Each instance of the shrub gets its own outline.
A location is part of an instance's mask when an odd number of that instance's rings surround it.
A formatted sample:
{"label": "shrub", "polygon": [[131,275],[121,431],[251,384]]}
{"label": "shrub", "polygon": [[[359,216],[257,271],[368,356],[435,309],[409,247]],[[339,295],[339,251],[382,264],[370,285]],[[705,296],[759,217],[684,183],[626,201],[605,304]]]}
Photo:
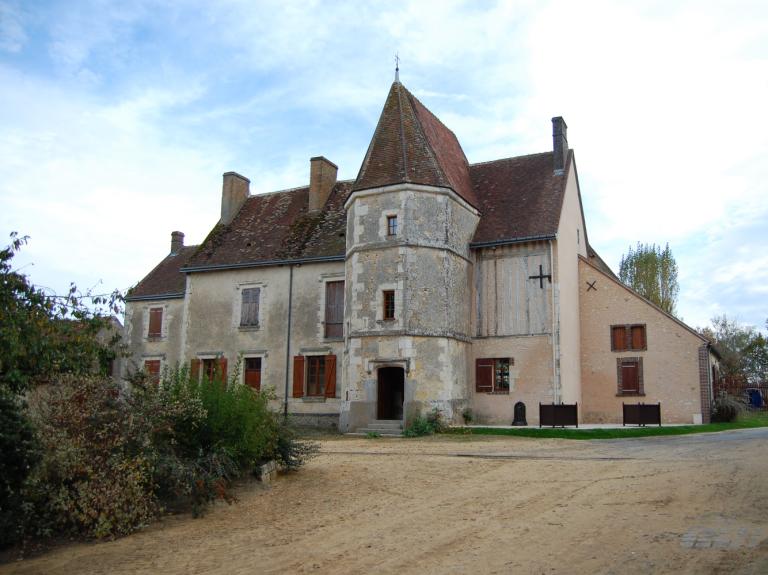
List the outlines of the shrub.
{"label": "shrub", "polygon": [[443,420],[442,412],[437,408],[433,408],[431,412],[426,416],[419,415],[415,416],[404,432],[404,437],[416,437],[430,435],[444,431],[446,426]]}
{"label": "shrub", "polygon": [[462,412],[462,417],[465,424],[466,425],[468,425],[472,423],[474,419],[474,417],[472,409],[468,407],[466,407]]}
{"label": "shrub", "polygon": [[22,404],[13,396],[0,388],[0,548],[14,543],[22,536],[19,518],[23,508],[23,496],[22,489],[29,474],[40,458],[40,447],[31,424],[24,413]]}
{"label": "shrub", "polygon": [[283,419],[278,424],[277,448],[274,457],[278,464],[285,470],[290,471],[294,471],[298,469],[310,459],[316,456],[319,451],[319,445],[314,442],[300,439],[295,429],[287,420]]}
{"label": "shrub", "polygon": [[712,407],[711,418],[712,422],[733,422],[744,409],[744,405],[730,396],[726,392],[721,392],[719,396],[714,401]]}

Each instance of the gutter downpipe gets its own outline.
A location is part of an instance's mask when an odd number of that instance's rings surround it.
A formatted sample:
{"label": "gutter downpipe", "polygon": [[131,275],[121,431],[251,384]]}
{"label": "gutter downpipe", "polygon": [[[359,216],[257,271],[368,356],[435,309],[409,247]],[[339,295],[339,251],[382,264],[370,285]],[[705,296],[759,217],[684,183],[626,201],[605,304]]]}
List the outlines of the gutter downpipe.
{"label": "gutter downpipe", "polygon": [[285,369],[284,402],[284,418],[287,419],[288,415],[288,402],[289,380],[290,358],[291,325],[292,315],[292,295],[293,273],[293,265],[289,265],[289,292],[288,307],[287,330],[286,350]]}
{"label": "gutter downpipe", "polygon": [[[559,369],[558,365],[559,359],[559,344],[558,321],[559,314],[556,305],[557,301],[555,291],[558,284],[553,281],[552,284],[552,336],[553,340],[552,344],[553,356],[553,400],[555,404],[563,401],[558,390],[559,378]],[[555,272],[554,257],[553,240],[549,239],[551,275],[554,277]]]}

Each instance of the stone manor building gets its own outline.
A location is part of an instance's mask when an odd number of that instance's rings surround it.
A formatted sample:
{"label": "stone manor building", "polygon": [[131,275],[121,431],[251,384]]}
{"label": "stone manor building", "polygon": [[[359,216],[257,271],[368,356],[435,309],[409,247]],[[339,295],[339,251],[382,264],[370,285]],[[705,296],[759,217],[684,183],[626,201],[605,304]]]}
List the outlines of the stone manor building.
{"label": "stone manor building", "polygon": [[664,421],[694,423],[708,421],[713,367],[708,343],[692,329],[624,286],[589,245],[573,149],[569,149],[564,118],[554,118],[552,151],[470,165],[455,135],[397,80],[391,88],[356,180],[337,181],[337,166],[323,156],[310,159],[309,185],[272,193],[250,195],[248,178],[233,172],[224,173],[220,218],[201,245],[185,247],[182,232],[172,232],[170,253],[127,295],[125,338],[132,356],[125,364],[157,378],[165,366],[189,365],[194,377],[232,374],[237,363],[239,382],[257,389],[273,388],[281,409],[294,416],[347,431],[361,430],[377,420],[403,421],[437,407],[450,421],[459,422],[468,408],[479,423],[510,424],[515,403],[526,404],[528,424],[538,425],[538,403],[577,403],[581,422],[621,422],[623,402],[661,403]]}

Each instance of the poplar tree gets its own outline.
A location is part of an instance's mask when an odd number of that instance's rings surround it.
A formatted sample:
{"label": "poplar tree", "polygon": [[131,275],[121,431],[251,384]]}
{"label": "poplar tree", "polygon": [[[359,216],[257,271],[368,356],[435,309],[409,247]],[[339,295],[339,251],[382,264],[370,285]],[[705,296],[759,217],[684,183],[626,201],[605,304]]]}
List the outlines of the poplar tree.
{"label": "poplar tree", "polygon": [[655,244],[646,244],[638,243],[635,250],[630,246],[627,254],[622,256],[619,273],[620,280],[668,313],[675,315],[675,310],[679,288],[677,279],[678,275],[678,268],[668,243],[663,250]]}

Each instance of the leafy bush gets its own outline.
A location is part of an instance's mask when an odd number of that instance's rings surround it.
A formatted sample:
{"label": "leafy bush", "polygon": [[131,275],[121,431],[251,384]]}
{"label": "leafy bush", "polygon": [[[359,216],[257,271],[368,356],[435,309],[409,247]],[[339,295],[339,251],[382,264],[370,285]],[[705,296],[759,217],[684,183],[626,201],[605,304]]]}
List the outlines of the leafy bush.
{"label": "leafy bush", "polygon": [[721,392],[719,396],[714,401],[712,406],[711,419],[712,422],[733,422],[744,409],[744,405],[730,396],[726,392]]}
{"label": "leafy bush", "polygon": [[433,408],[431,412],[426,417],[419,414],[415,416],[404,432],[404,437],[416,437],[430,435],[443,432],[446,426],[443,420],[442,412],[437,408]]}
{"label": "leafy bush", "polygon": [[23,495],[22,489],[29,474],[40,458],[40,448],[32,426],[23,411],[23,407],[16,398],[0,389],[0,549],[15,542],[22,536],[18,519],[22,512]]}
{"label": "leafy bush", "polygon": [[465,424],[465,425],[469,425],[473,422],[474,418],[473,410],[471,408],[467,407],[462,411],[462,417]]}

